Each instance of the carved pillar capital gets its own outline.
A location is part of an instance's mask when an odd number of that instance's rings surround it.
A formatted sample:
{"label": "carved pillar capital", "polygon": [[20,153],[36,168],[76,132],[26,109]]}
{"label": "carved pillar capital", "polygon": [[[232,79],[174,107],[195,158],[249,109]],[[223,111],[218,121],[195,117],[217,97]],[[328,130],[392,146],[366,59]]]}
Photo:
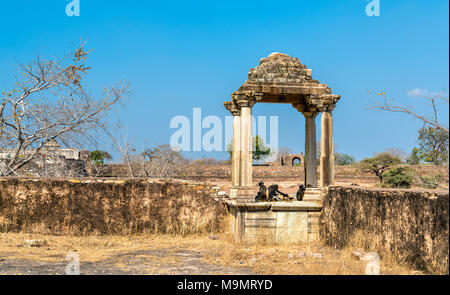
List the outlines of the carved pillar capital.
{"label": "carved pillar capital", "polygon": [[336,104],[325,104],[323,105],[318,107],[318,110],[321,112],[329,112],[331,113],[334,109],[336,106]]}
{"label": "carved pillar capital", "polygon": [[315,118],[318,114],[318,112],[302,112],[302,113],[305,117],[306,118]]}
{"label": "carved pillar capital", "polygon": [[248,107],[252,108],[256,102],[261,100],[263,95],[262,93],[257,93],[253,91],[248,91],[250,92],[236,92],[232,94],[233,102],[237,104],[240,107]]}
{"label": "carved pillar capital", "polygon": [[232,115],[233,116],[240,116],[240,110],[241,112],[240,106],[235,103],[236,102],[231,101],[227,101],[223,103],[225,107]]}
{"label": "carved pillar capital", "polygon": [[314,118],[316,117],[318,113],[318,109],[315,107],[311,105],[299,104],[292,104],[292,105],[296,110],[300,112],[306,117]]}
{"label": "carved pillar capital", "polygon": [[257,101],[245,100],[237,100],[236,102],[239,106],[240,108],[244,107],[248,107],[252,108],[256,102]]}
{"label": "carved pillar capital", "polygon": [[292,105],[294,109],[295,109],[299,112],[302,112],[305,107],[305,105],[301,104],[293,103]]}

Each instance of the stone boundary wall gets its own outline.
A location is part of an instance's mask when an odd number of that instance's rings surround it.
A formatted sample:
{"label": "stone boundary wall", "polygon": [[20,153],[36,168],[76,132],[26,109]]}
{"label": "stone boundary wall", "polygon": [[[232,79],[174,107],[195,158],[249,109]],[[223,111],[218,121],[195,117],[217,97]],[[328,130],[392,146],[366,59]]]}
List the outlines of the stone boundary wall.
{"label": "stone boundary wall", "polygon": [[74,179],[16,178],[0,178],[0,231],[15,231],[70,234],[87,234],[91,233],[112,234],[125,234],[145,232],[152,233],[164,233],[183,234],[222,231],[224,220],[227,215],[225,205],[218,199],[226,197],[221,187],[214,186],[210,184],[175,180],[141,179],[98,179],[92,180]]}
{"label": "stone boundary wall", "polygon": [[421,190],[372,189],[349,187],[334,187],[329,188],[324,197],[323,204],[323,209],[320,219],[320,237],[326,244],[340,248],[346,247],[358,232],[364,243],[368,243],[371,251],[375,251],[381,255],[386,254],[391,256],[400,262],[405,262],[417,268],[433,273],[448,274],[449,248],[449,191],[436,192]]}
{"label": "stone boundary wall", "polygon": [[[189,179],[195,180],[200,179],[227,179],[231,180],[231,165],[220,164],[214,165],[183,164],[176,167],[174,178]],[[279,166],[253,166],[253,179],[264,178],[279,178],[304,179],[304,170],[303,166]],[[336,169],[336,179],[349,182],[360,180],[360,182],[375,183],[379,180],[370,173],[363,173],[354,167],[337,166]],[[103,177],[128,177],[128,167],[123,164],[108,164],[100,166],[98,176]],[[141,164],[132,164],[133,173],[137,176],[141,177],[145,176]],[[92,170],[92,167],[88,167],[88,170]],[[96,175],[91,171],[91,175]]]}
{"label": "stone boundary wall", "polygon": [[[183,164],[177,166],[173,178],[200,181],[211,181],[216,180],[231,181],[231,165],[221,164]],[[303,165],[299,166],[253,166],[253,180],[257,181],[267,179],[272,179],[277,181],[290,180],[294,181],[299,180],[303,181],[304,177],[304,169]],[[357,167],[351,166],[336,166],[335,171],[335,178],[337,182],[350,184],[352,183],[373,185],[378,183],[378,178],[370,173],[363,173]],[[103,177],[128,177],[128,167],[123,164],[108,164],[100,166],[98,176]],[[425,175],[442,174],[444,170],[448,170],[448,166],[420,165],[422,166],[411,166],[417,173]],[[141,163],[132,164],[134,175],[138,177],[145,177]],[[92,168],[88,165],[88,169],[93,177],[97,174],[91,172]]]}

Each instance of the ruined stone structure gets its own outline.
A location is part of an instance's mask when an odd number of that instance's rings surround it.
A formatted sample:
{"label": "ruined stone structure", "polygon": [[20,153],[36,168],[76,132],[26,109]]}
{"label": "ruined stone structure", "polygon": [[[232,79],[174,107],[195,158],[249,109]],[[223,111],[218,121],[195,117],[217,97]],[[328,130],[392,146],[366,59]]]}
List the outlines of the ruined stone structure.
{"label": "ruined stone structure", "polygon": [[[80,153],[78,149],[70,148],[62,148],[55,139],[45,144],[43,148],[36,153],[36,149],[27,149],[19,156],[29,156],[35,154],[34,158],[20,169],[16,171],[16,175],[23,176],[35,176],[58,177],[81,177],[88,176],[85,166],[85,162],[80,157]],[[12,149],[0,149],[0,167],[14,155],[15,151]]]}
{"label": "ruined stone structure", "polygon": [[284,166],[295,166],[298,164],[303,164],[304,162],[304,157],[303,153],[299,153],[301,154],[292,154],[281,156],[281,165]]}
{"label": "ruined stone structure", "polygon": [[[41,149],[40,155],[46,155],[49,159],[53,157],[63,157],[66,159],[70,159],[79,160],[79,153],[78,149],[70,148],[60,148],[61,146],[55,141],[50,141]],[[11,158],[14,153],[14,149],[0,149],[0,160],[5,160]],[[34,153],[36,149],[27,149],[23,155],[26,156]]]}
{"label": "ruined stone structure", "polygon": [[[334,183],[334,163],[332,129],[332,112],[341,96],[330,93],[331,89],[326,84],[322,84],[312,78],[311,71],[297,59],[281,53],[273,53],[266,58],[262,58],[259,65],[249,71],[248,80],[236,91],[232,95],[232,101],[228,101],[224,104],[234,117],[233,124],[232,186],[230,192],[231,200],[229,206],[232,217],[232,227],[236,240],[249,241],[251,235],[259,235],[263,233],[263,228],[270,228],[275,226],[275,230],[268,230],[275,233],[270,240],[274,242],[283,242],[287,239],[276,239],[277,223],[289,224],[289,227],[302,227],[305,219],[299,217],[304,212],[308,213],[310,208],[318,209],[319,203],[314,203],[321,200],[319,188],[328,187]],[[295,204],[281,211],[290,211],[289,215],[277,214],[275,218],[282,216],[283,220],[278,220],[273,224],[267,224],[267,213],[273,209],[262,206],[250,205],[255,202],[254,197],[252,169],[252,146],[251,142],[252,120],[252,108],[257,103],[287,103],[292,105],[294,109],[302,113],[306,120],[305,133],[305,176],[304,183],[307,188],[304,200],[312,204]],[[316,129],[315,118],[321,112],[321,146],[320,167],[320,181],[317,180],[316,145]],[[318,224],[312,230],[318,232]],[[256,233],[251,233],[253,228],[257,228]],[[285,216],[288,220],[284,221]]]}

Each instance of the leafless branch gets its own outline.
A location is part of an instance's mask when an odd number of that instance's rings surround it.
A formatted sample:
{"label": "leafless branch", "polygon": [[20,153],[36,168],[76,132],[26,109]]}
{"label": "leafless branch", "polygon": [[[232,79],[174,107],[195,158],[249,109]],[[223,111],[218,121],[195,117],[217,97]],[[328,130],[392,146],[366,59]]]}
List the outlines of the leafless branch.
{"label": "leafless branch", "polygon": [[394,98],[389,98],[383,90],[382,92],[376,93],[376,97],[372,101],[372,105],[368,108],[371,110],[380,110],[394,112],[404,113],[412,116],[422,121],[427,124],[444,131],[448,133],[449,132],[449,128],[439,121],[438,114],[439,105],[446,102],[447,106],[449,102],[448,97],[445,97],[445,91],[440,92],[436,95],[430,97],[424,96],[418,96],[425,99],[430,103],[432,110],[432,114],[430,115],[423,114],[416,111],[414,107],[406,104],[397,104]]}
{"label": "leafless branch", "polygon": [[104,120],[107,114],[115,104],[121,103],[128,94],[128,82],[104,90],[100,97],[94,97],[86,91],[83,81],[90,68],[85,64],[89,51],[84,50],[85,42],[77,48],[59,60],[44,60],[39,56],[31,63],[24,65],[20,65],[21,79],[16,81],[16,85],[11,91],[3,91],[0,97],[0,152],[11,154],[7,159],[0,157],[0,175],[12,175],[23,166],[39,157],[47,143],[57,140],[65,144],[95,141],[98,129],[105,125]]}

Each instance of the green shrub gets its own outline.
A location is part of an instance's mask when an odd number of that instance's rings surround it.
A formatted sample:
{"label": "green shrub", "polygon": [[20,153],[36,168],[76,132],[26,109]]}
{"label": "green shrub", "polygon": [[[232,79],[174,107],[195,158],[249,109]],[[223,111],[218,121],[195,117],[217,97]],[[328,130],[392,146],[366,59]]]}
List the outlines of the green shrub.
{"label": "green shrub", "polygon": [[374,158],[366,158],[359,162],[359,167],[361,171],[366,172],[370,172],[376,175],[379,179],[379,183],[383,185],[383,179],[384,173],[388,171],[392,167],[401,163],[401,159],[386,152],[375,154]]}
{"label": "green shrub", "polygon": [[440,175],[422,176],[420,177],[422,184],[423,187],[429,189],[434,189],[438,188],[440,183],[443,182],[444,176],[439,174]]}
{"label": "green shrub", "polygon": [[418,148],[414,147],[411,153],[407,159],[406,158],[406,163],[410,165],[417,165],[419,164],[421,160],[420,155],[420,150]]}
{"label": "green shrub", "polygon": [[95,150],[90,152],[90,157],[92,164],[97,165],[103,165],[106,160],[112,160],[112,156],[106,151],[99,150]]}
{"label": "green shrub", "polygon": [[335,164],[341,166],[352,165],[356,163],[356,159],[352,156],[347,154],[341,153],[336,153],[335,156]]}
{"label": "green shrub", "polygon": [[411,170],[405,167],[395,167],[397,168],[392,168],[387,171],[383,173],[383,178],[382,187],[395,188],[410,188],[413,182],[413,178],[412,175]]}

